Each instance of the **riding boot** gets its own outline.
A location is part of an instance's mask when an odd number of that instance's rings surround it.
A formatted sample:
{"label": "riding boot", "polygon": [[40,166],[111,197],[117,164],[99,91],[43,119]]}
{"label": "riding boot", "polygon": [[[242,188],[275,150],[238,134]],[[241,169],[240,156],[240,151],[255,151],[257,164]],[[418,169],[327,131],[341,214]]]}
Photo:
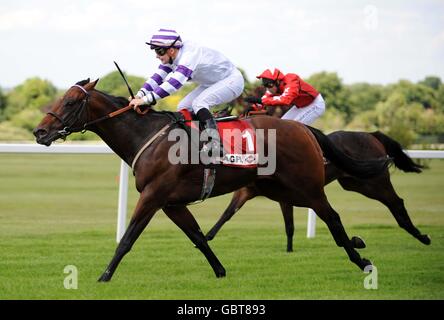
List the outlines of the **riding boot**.
{"label": "riding boot", "polygon": [[212,116],[208,109],[203,108],[197,112],[197,116],[199,120],[202,127],[202,131],[206,131],[208,139],[208,142],[205,142],[201,150],[202,159],[203,158],[207,159],[208,163],[216,163],[217,159],[221,156],[220,138],[215,119]]}

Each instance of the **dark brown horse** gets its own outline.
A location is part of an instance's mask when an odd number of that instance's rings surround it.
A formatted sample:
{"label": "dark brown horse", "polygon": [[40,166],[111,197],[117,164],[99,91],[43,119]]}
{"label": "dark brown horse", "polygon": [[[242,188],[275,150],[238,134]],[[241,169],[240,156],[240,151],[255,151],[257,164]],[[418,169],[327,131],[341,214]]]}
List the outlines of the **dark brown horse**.
{"label": "dark brown horse", "polygon": [[[337,179],[339,183],[345,190],[358,192],[369,198],[377,200],[386,206],[395,218],[399,226],[404,229],[410,234],[424,244],[429,245],[431,241],[429,236],[421,233],[413,224],[404,205],[404,201],[396,193],[390,179],[390,174],[388,169],[381,175],[367,179],[360,179],[348,174],[330,162],[325,165],[325,185]],[[391,157],[394,161],[395,166],[402,171],[420,173],[422,166],[414,162],[408,155],[404,153],[401,146],[398,142],[378,131],[373,133],[342,131],[338,131],[327,135],[337,148],[355,159],[372,159],[380,157]],[[224,224],[249,200],[261,194],[254,186],[247,186],[235,192],[230,204],[216,223],[206,236],[208,240],[212,240]],[[294,232],[293,205],[283,202],[279,202],[284,219],[287,241],[287,252],[293,251],[293,236]]]}
{"label": "dark brown horse", "polygon": [[[98,134],[109,147],[128,164],[132,164],[138,153],[148,140],[152,141],[151,145],[144,150],[133,167],[136,187],[140,194],[136,208],[125,233],[112,259],[99,281],[109,281],[123,257],[132,247],[155,213],[160,209],[182,230],[205,256],[218,278],[225,276],[225,269],[210,248],[204,235],[191,213],[187,208],[187,204],[198,200],[201,194],[204,165],[171,164],[168,158],[169,149],[176,143],[156,134],[163,128],[178,128],[181,124],[172,120],[171,114],[152,111],[141,117],[133,111],[122,113],[117,117],[107,116],[127,106],[127,99],[111,96],[94,89],[98,80],[90,83],[89,79],[80,82],[69,89],[53,106],[34,131],[37,142],[48,146],[55,140],[66,136],[73,132],[88,129]],[[342,170],[356,176],[364,177],[380,175],[386,168],[390,161],[386,158],[370,161],[357,161],[347,156],[334,146],[327,137],[317,130],[291,121],[285,121],[272,117],[263,116],[248,120],[254,128],[265,130],[264,145],[268,148],[268,130],[276,133],[275,147],[277,163],[275,172],[267,176],[258,175],[258,168],[243,169],[217,165],[217,174],[211,197],[235,191],[245,186],[252,185],[262,194],[271,199],[297,206],[313,208],[321,219],[326,223],[337,245],[343,247],[352,262],[362,269],[371,264],[369,260],[361,258],[344,229],[338,215],[330,205],[324,192],[324,172],[323,153]]]}

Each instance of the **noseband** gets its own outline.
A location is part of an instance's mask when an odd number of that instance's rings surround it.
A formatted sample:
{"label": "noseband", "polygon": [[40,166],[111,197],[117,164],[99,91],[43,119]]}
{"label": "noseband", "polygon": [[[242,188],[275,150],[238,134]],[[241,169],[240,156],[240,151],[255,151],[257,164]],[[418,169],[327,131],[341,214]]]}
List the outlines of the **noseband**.
{"label": "noseband", "polygon": [[[63,129],[57,132],[63,137],[65,137],[77,130],[86,130],[86,126],[90,124],[87,121],[83,126],[76,128],[72,128],[73,125],[80,120],[80,118],[86,108],[85,107],[88,101],[90,96],[87,90],[81,86],[76,84],[70,88],[76,87],[82,90],[85,94],[85,96],[81,103],[79,107],[76,111],[71,113],[68,115],[69,119],[64,119],[59,115],[54,112],[50,111],[47,114],[52,116],[62,123]],[[68,121],[72,123],[70,125],[67,120],[71,120],[73,117],[73,121]]]}

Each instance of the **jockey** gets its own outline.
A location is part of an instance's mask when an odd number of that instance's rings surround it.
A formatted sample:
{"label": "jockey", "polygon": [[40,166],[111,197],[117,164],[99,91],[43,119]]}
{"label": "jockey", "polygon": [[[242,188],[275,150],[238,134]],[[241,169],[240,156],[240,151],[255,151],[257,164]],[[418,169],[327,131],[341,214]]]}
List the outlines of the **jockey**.
{"label": "jockey", "polygon": [[310,85],[302,80],[299,76],[293,73],[284,74],[276,67],[273,71],[268,69],[261,73],[257,78],[262,79],[262,83],[267,90],[262,98],[252,97],[248,97],[243,100],[249,103],[256,103],[268,106],[292,106],[292,108],[285,113],[282,119],[294,120],[308,125],[314,122],[320,116],[325,112],[325,103],[320,93]]}
{"label": "jockey", "polygon": [[230,102],[240,96],[244,88],[244,80],[240,71],[223,55],[217,51],[194,43],[190,41],[183,41],[177,31],[166,29],[161,29],[152,36],[150,41],[146,42],[155,53],[160,62],[157,72],[147,80],[130,104],[135,108],[140,105],[148,104],[153,105],[157,101],[170,95],[178,90],[189,80],[199,85],[181,100],[178,106],[178,111],[185,109],[195,113],[203,129],[209,129],[212,140],[212,144],[206,145],[207,149],[212,147],[213,154],[220,154],[218,139],[219,139],[216,123],[210,111],[212,107]]}

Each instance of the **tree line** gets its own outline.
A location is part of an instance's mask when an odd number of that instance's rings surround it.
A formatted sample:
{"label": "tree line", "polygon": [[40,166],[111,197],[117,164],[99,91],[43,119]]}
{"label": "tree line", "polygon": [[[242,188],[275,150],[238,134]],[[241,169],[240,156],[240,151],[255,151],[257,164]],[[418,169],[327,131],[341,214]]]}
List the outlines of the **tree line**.
{"label": "tree line", "polygon": [[[426,144],[444,142],[444,85],[438,76],[428,76],[423,80],[416,83],[405,80],[386,85],[363,83],[345,84],[336,72],[318,72],[303,80],[313,85],[323,96],[326,102],[326,112],[312,125],[319,128],[327,133],[336,130],[372,131],[379,130],[398,140],[406,148],[415,143]],[[0,89],[0,140],[5,141],[33,140],[32,131],[50,107],[52,103],[62,96],[66,90],[55,87],[50,81],[35,77],[26,80],[21,84],[9,90]],[[117,71],[108,74],[101,78],[96,88],[109,94],[126,97],[129,95],[126,87]],[[187,84],[177,93],[160,101],[154,108],[158,110],[169,110],[174,111],[180,100],[194,88],[194,84]],[[260,86],[260,81],[250,81],[243,73],[246,80],[244,96],[254,94]],[[134,91],[138,90],[143,84],[146,79],[128,74],[127,78]],[[82,140],[99,139],[93,132],[84,134],[74,134],[68,138],[71,140]],[[241,106],[236,104],[234,113],[239,113]]]}

